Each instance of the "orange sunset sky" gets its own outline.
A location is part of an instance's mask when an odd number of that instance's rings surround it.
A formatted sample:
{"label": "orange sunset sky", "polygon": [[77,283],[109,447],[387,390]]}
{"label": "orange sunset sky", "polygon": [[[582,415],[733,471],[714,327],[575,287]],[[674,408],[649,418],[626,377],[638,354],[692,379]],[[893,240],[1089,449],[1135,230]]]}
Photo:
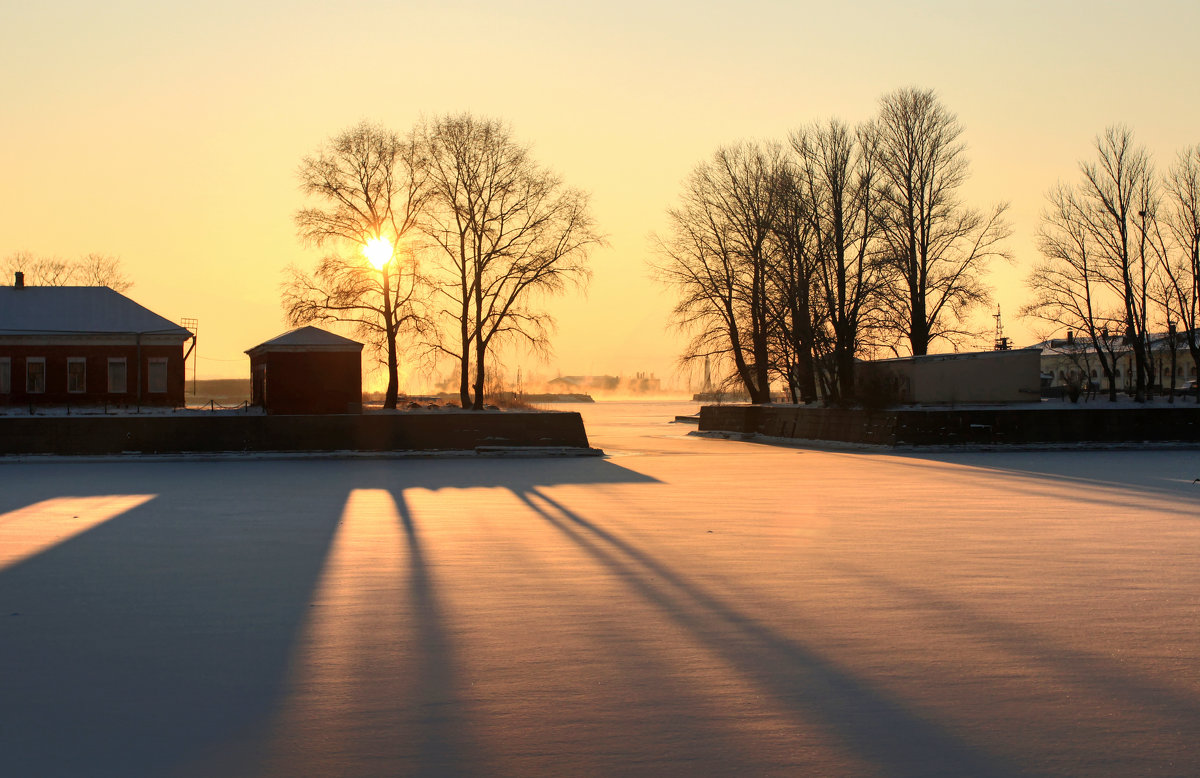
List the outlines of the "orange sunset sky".
{"label": "orange sunset sky", "polygon": [[1200,2],[769,2],[376,2],[0,2],[0,258],[21,250],[71,259],[91,251],[117,255],[135,284],[129,296],[168,318],[195,317],[200,321],[199,378],[246,377],[244,350],[285,330],[278,288],[289,262],[309,266],[318,255],[297,243],[292,215],[303,203],[295,175],[300,160],[329,136],[365,118],[404,132],[423,116],[462,111],[504,119],[543,163],[592,195],[593,213],[610,246],[594,251],[590,291],[552,302],[559,324],[549,364],[516,355],[509,363],[529,374],[651,372],[684,387],[675,365],[682,338],[669,329],[671,294],[649,279],[650,234],[661,229],[688,172],[719,145],[743,139],[782,139],[801,123],[834,116],[853,122],[871,116],[882,93],[907,85],[935,89],[964,125],[973,174],[964,197],[977,206],[1010,200],[1012,266],[995,266],[989,278],[1016,346],[1031,344],[1039,327],[1015,317],[1036,252],[1034,237],[1046,190],[1060,179],[1072,180],[1095,135],[1114,122],[1128,123],[1164,169],[1183,146],[1200,143]]}

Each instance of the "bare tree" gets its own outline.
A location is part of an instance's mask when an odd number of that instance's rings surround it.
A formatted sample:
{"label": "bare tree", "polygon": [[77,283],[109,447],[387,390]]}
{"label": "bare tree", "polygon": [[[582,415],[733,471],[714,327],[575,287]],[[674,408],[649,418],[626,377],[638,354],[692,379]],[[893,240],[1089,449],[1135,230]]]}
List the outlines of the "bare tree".
{"label": "bare tree", "polygon": [[1147,253],[1147,237],[1155,226],[1157,197],[1151,161],[1145,149],[1134,145],[1132,132],[1126,127],[1114,126],[1096,139],[1097,160],[1080,164],[1082,179],[1077,189],[1081,207],[1079,211],[1083,224],[1097,248],[1098,261],[1095,266],[1101,280],[1119,299],[1123,335],[1135,356],[1135,400],[1145,401],[1150,370],[1148,347],[1148,303],[1156,262]]}
{"label": "bare tree", "polygon": [[1038,242],[1044,259],[1034,268],[1027,282],[1035,296],[1033,301],[1022,308],[1022,315],[1031,316],[1081,334],[1075,342],[1090,343],[1109,385],[1110,400],[1116,401],[1116,357],[1114,343],[1122,339],[1113,336],[1119,331],[1120,315],[1112,306],[1114,300],[1098,269],[1098,250],[1084,215],[1085,206],[1072,188],[1060,185],[1048,194],[1049,206],[1043,213]]}
{"label": "bare tree", "polygon": [[905,333],[913,355],[926,355],[931,342],[942,337],[954,343],[976,335],[967,329],[966,318],[972,308],[988,301],[990,292],[980,279],[990,258],[1009,258],[1001,245],[1011,232],[1004,218],[1008,204],[1001,203],[985,213],[962,205],[958,191],[969,174],[965,146],[959,139],[963,131],[955,115],[945,108],[932,90],[904,88],[883,96],[879,118],[879,193],[891,288],[888,300],[897,330]]}
{"label": "bare tree", "polygon": [[747,143],[719,149],[710,160],[698,165],[685,184],[681,205],[668,212],[672,233],[656,241],[660,260],[655,270],[660,280],[675,288],[681,297],[673,312],[677,325],[693,335],[683,360],[687,362],[709,358],[730,364],[753,403],[770,402],[771,332],[773,326],[771,277],[775,270],[774,241],[786,190],[778,184],[783,165],[782,148],[777,144],[763,146]]}
{"label": "bare tree", "polygon": [[771,230],[771,239],[763,255],[768,283],[766,301],[768,313],[769,363],[775,373],[781,376],[793,403],[815,401],[817,397],[818,358],[825,345],[821,338],[825,316],[820,297],[815,294],[815,279],[817,272],[817,242],[814,229],[813,206],[798,166],[786,159],[773,164],[777,203]]}
{"label": "bare tree", "polygon": [[[378,125],[363,122],[330,139],[314,155],[303,158],[299,171],[302,193],[321,204],[299,210],[295,217],[300,239],[306,244],[330,249],[310,275],[292,266],[283,285],[282,301],[289,323],[337,322],[350,324],[381,355],[389,373],[385,408],[395,408],[398,394],[398,334],[405,330],[422,331],[424,320],[420,306],[422,280],[415,247],[407,240],[427,199],[426,170],[420,145]],[[378,268],[363,254],[369,243],[383,249],[383,254],[375,257]]]}
{"label": "bare tree", "polygon": [[96,253],[89,253],[75,263],[75,279],[78,284],[89,286],[105,286],[122,294],[134,285],[121,270],[119,257]]}
{"label": "bare tree", "polygon": [[538,307],[539,296],[561,292],[569,285],[585,283],[590,274],[586,264],[588,249],[602,242],[589,213],[587,195],[564,186],[560,179],[534,162],[527,147],[516,142],[504,124],[463,114],[435,119],[422,130],[423,146],[427,151],[431,201],[422,226],[437,248],[440,276],[437,285],[438,313],[454,327],[454,337],[438,347],[459,362],[459,389],[462,406],[483,409],[489,354],[502,342],[515,339],[536,350],[547,350],[552,318]]}
{"label": "bare tree", "polygon": [[3,261],[0,272],[10,284],[16,272],[23,272],[25,283],[35,286],[106,286],[121,294],[134,286],[121,269],[119,257],[92,252],[73,262],[56,257],[39,257],[29,252],[22,251],[12,254]]}
{"label": "bare tree", "polygon": [[[1167,173],[1165,183],[1166,205],[1163,220],[1174,243],[1173,252],[1163,266],[1169,291],[1167,298],[1170,311],[1183,327],[1183,333],[1197,371],[1200,372],[1200,339],[1198,335],[1200,307],[1200,144],[1183,150]],[[1200,403],[1200,392],[1196,399]]]}
{"label": "bare tree", "polygon": [[1135,399],[1144,402],[1152,375],[1149,351],[1148,310],[1166,249],[1158,226],[1159,192],[1148,152],[1134,144],[1131,130],[1115,125],[1095,139],[1096,159],[1080,163],[1081,180],[1074,186],[1061,186],[1050,195],[1051,206],[1044,216],[1041,237],[1045,262],[1030,279],[1039,298],[1026,311],[1046,320],[1074,326],[1088,333],[1111,383],[1114,375],[1112,340],[1131,348],[1135,362]]}
{"label": "bare tree", "polygon": [[878,301],[882,279],[877,257],[877,238],[880,228],[877,198],[878,132],[872,123],[853,129],[834,119],[825,124],[817,124],[791,134],[791,145],[800,159],[802,184],[815,243],[815,281],[831,331],[832,372],[826,394],[832,400],[854,397],[854,363],[862,330],[877,327]]}

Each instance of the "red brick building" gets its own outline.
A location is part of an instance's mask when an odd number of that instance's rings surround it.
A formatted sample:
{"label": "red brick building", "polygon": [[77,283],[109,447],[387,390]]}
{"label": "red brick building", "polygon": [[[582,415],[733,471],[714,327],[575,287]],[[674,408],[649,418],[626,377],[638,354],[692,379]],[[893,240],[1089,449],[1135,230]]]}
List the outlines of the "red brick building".
{"label": "red brick building", "polygon": [[333,414],[360,413],[362,409],[361,368],[361,353],[363,344],[312,326],[306,326],[284,334],[248,350],[251,362],[252,402],[263,407],[270,414]]}
{"label": "red brick building", "polygon": [[107,287],[26,287],[19,272],[12,287],[0,287],[0,405],[141,405],[180,406],[184,404],[184,345],[194,334]]}

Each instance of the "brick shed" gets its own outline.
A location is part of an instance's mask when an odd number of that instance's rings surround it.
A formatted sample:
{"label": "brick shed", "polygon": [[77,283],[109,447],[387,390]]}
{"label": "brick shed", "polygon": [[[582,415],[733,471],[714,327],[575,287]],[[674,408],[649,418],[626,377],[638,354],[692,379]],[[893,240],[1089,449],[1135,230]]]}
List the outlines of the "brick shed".
{"label": "brick shed", "polygon": [[306,326],[281,335],[246,351],[251,361],[252,403],[263,406],[268,414],[333,414],[362,413],[361,366],[361,343],[312,326]]}

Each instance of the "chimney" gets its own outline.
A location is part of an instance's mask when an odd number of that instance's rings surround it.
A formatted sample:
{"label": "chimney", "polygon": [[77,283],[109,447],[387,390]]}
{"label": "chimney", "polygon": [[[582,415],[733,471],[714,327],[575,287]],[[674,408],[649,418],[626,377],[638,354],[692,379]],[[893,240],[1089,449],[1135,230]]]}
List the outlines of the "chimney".
{"label": "chimney", "polygon": [[1074,344],[1074,332],[1071,330],[1067,330],[1067,344]]}
{"label": "chimney", "polygon": [[20,271],[16,271],[14,281],[14,287],[18,289],[24,288],[24,273]]}

